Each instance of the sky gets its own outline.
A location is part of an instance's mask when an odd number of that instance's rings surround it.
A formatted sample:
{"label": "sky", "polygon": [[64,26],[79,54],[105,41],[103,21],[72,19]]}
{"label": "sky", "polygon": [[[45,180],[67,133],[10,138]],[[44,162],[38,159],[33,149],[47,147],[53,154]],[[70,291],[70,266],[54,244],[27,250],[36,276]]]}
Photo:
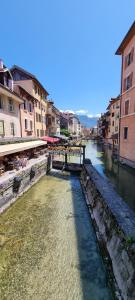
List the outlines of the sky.
{"label": "sky", "polygon": [[49,99],[53,99],[55,106],[62,110],[71,110],[75,112],[84,113],[90,116],[98,115],[106,110],[107,104],[111,97],[117,96],[120,92],[121,57],[114,55],[118,47],[134,20],[135,4],[135,0],[49,0],[8,0],[6,1],[1,1],[0,8],[1,13],[0,20],[1,25],[0,40],[0,58],[4,59],[5,66],[10,67],[15,64],[34,74],[49,92]]}

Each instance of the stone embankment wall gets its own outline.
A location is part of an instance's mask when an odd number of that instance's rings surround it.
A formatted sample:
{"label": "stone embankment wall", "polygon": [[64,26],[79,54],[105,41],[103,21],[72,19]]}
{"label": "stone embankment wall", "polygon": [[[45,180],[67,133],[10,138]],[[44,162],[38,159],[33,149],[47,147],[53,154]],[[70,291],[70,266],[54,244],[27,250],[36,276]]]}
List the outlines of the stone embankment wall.
{"label": "stone embankment wall", "polygon": [[90,162],[90,160],[85,160],[84,166],[81,175],[81,180],[85,191],[87,204],[90,210],[93,219],[96,226],[97,236],[102,244],[106,249],[112,263],[113,272],[118,286],[121,294],[121,298],[125,300],[135,300],[135,215],[132,211],[122,199],[115,191],[112,185],[108,180],[103,178],[95,169]]}
{"label": "stone embankment wall", "polygon": [[26,167],[17,171],[11,171],[6,173],[0,177],[0,213],[2,212],[9,206],[20,196],[25,192],[34,184],[44,175],[45,175],[50,167],[51,160],[43,155],[38,158],[34,159],[31,159]]}

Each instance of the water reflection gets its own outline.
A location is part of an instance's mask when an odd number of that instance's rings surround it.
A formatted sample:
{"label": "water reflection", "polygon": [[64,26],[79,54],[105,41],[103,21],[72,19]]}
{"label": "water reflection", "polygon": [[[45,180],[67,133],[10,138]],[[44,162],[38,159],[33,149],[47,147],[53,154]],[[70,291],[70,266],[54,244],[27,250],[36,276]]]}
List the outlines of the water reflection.
{"label": "water reflection", "polygon": [[103,176],[108,177],[121,197],[127,202],[131,209],[132,208],[135,212],[135,170],[127,166],[120,165],[116,160],[112,158],[112,150],[103,146],[104,145],[102,145],[91,141],[86,144],[86,157],[90,158],[93,164],[96,168],[99,173]]}

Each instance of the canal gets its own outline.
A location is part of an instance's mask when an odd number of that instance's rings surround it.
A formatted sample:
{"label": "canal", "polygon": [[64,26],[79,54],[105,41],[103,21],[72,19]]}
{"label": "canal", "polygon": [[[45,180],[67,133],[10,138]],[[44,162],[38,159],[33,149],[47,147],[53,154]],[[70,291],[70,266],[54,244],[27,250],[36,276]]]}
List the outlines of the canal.
{"label": "canal", "polygon": [[135,170],[127,166],[122,165],[117,162],[112,156],[112,150],[107,147],[104,147],[104,146],[93,141],[88,141],[86,144],[86,157],[91,159],[92,163],[100,174],[105,177],[109,178],[119,195],[124,199],[131,209],[135,211]]}
{"label": "canal", "polygon": [[26,193],[21,197],[6,211],[0,217],[0,300],[11,300],[15,299],[24,300],[103,300],[108,300],[112,299],[111,292],[107,284],[107,274],[101,257],[96,238],[78,177],[73,176],[69,173],[58,171],[52,171],[49,175],[45,176]]}

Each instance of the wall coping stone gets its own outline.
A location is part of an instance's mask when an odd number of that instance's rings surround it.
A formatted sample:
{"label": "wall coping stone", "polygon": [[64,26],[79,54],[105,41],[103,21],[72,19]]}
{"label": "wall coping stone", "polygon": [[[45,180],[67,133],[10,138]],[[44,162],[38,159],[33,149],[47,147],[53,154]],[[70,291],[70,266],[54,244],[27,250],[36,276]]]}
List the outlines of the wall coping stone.
{"label": "wall coping stone", "polygon": [[92,165],[93,164],[85,164],[84,162],[84,167],[91,180],[93,181],[95,185],[97,190],[101,195],[103,199],[109,208],[116,219],[117,222],[123,231],[128,237],[132,237],[135,238],[135,214],[129,207],[123,199],[118,195],[110,181],[106,178],[103,178],[98,172]]}

